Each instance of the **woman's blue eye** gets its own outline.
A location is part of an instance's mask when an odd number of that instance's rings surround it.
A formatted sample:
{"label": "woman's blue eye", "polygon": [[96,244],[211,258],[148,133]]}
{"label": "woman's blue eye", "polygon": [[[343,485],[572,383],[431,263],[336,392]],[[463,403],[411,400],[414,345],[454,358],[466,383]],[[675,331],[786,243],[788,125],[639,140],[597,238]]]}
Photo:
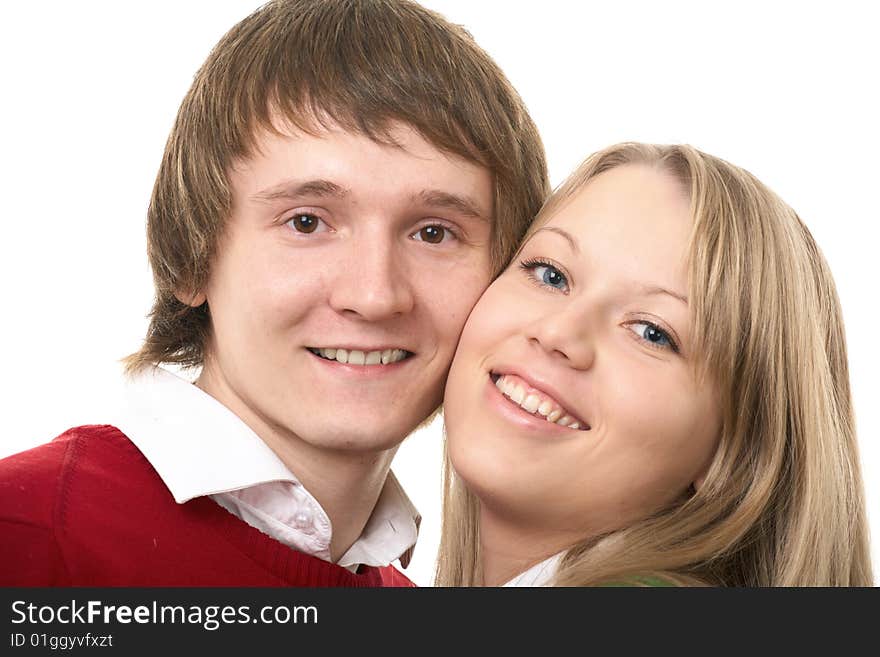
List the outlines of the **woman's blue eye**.
{"label": "woman's blue eye", "polygon": [[568,291],[568,281],[565,275],[558,269],[552,265],[540,260],[527,260],[520,263],[520,268],[525,272],[527,276],[537,284],[551,287],[566,292]]}
{"label": "woman's blue eye", "polygon": [[539,280],[545,284],[558,289],[565,289],[567,286],[567,281],[564,275],[555,268],[548,265],[542,265],[535,267],[534,274]]}
{"label": "woman's blue eye", "polygon": [[677,352],[678,348],[667,333],[655,325],[647,322],[637,322],[629,324],[629,328],[640,338],[651,345],[661,348],[668,348]]}

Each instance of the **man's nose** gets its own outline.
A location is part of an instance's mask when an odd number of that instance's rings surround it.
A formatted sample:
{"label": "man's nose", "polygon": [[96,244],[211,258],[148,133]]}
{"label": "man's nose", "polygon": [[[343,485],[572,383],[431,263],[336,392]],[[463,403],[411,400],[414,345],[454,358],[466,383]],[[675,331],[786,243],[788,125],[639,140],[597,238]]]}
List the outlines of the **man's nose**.
{"label": "man's nose", "polygon": [[357,316],[368,321],[379,321],[410,312],[415,304],[412,283],[401,246],[392,238],[374,238],[353,240],[349,247],[351,251],[346,258],[338,263],[330,295],[330,306],[339,313]]}

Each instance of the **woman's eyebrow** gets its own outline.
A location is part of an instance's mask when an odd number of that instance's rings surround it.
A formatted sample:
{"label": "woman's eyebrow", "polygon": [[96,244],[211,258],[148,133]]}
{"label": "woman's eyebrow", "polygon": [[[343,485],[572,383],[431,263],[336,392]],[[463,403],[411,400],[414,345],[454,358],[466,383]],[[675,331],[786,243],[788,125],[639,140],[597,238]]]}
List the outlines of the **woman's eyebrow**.
{"label": "woman's eyebrow", "polygon": [[571,249],[575,254],[580,255],[580,249],[576,239],[569,233],[563,229],[553,226],[544,226],[535,231],[532,237],[542,231],[547,231],[555,233],[561,236],[568,242]]}
{"label": "woman's eyebrow", "polygon": [[[637,282],[634,285],[639,289],[640,293],[646,296],[661,294],[671,296],[688,306],[688,299],[686,295],[674,291],[660,285]],[[544,226],[536,230],[532,237],[543,231],[548,231],[559,235],[567,241],[572,251],[576,254],[580,255],[580,249],[577,240],[568,232],[563,229],[553,226]]]}
{"label": "woman's eyebrow", "polygon": [[661,294],[670,296],[682,302],[686,305],[688,305],[688,298],[684,295],[661,286],[641,283],[636,284],[642,294],[646,296]]}

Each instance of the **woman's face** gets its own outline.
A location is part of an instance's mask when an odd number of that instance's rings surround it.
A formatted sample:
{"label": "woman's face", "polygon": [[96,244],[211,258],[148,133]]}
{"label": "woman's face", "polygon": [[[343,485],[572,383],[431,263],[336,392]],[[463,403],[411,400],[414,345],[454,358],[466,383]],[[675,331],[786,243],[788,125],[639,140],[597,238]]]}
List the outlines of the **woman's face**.
{"label": "woman's face", "polygon": [[595,533],[618,528],[651,513],[685,493],[706,469],[714,452],[720,423],[719,406],[711,379],[695,380],[687,294],[686,250],[691,222],[688,197],[672,175],[644,165],[625,165],[596,176],[528,240],[518,257],[481,297],[466,324],[448,379],[444,406],[450,452],[455,469],[488,510],[523,526],[571,544]]}

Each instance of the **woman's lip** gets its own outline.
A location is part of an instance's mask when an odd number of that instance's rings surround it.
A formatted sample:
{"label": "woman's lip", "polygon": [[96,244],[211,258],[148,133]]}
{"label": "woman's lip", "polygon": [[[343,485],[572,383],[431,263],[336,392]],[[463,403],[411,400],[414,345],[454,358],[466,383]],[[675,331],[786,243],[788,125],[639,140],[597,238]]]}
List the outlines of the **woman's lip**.
{"label": "woman's lip", "polygon": [[[490,378],[494,383],[497,379],[508,375],[521,380],[527,387],[532,389],[540,397],[548,397],[565,411],[568,416],[576,420],[586,430],[590,430],[590,424],[583,417],[566,399],[555,387],[549,384],[541,377],[536,378],[514,367],[498,367],[490,370]],[[512,404],[516,404],[514,400],[509,400]]]}
{"label": "woman's lip", "polygon": [[537,375],[532,371],[525,371],[521,368],[512,364],[506,365],[498,365],[492,368],[491,374],[496,375],[512,375],[521,379],[528,385],[536,390],[544,393],[553,399],[564,408],[578,415],[581,415],[567,397],[559,390],[544,376]]}
{"label": "woman's lip", "polygon": [[485,402],[507,420],[524,429],[549,434],[555,436],[573,436],[583,433],[583,431],[569,428],[569,427],[553,423],[529,413],[502,394],[493,381],[491,376],[486,376],[486,389],[484,394]]}

